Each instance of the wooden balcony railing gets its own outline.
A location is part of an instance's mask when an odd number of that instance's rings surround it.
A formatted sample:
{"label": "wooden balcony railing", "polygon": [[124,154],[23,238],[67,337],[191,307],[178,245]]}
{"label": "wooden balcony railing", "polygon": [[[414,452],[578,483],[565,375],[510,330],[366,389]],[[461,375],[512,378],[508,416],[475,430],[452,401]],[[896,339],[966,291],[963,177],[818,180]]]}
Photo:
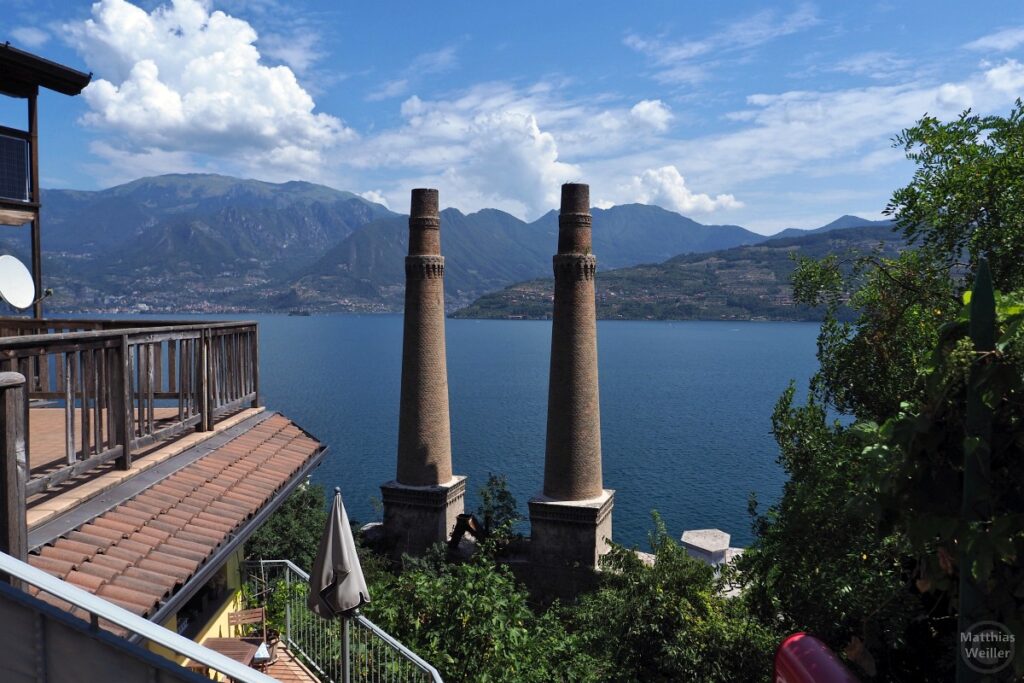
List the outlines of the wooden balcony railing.
{"label": "wooden balcony railing", "polygon": [[[25,487],[28,497],[113,460],[123,469],[131,469],[133,453],[153,443],[192,429],[208,432],[219,417],[248,405],[259,404],[258,342],[257,325],[253,322],[193,323],[118,321],[0,319],[0,371],[18,372],[25,377],[24,389],[26,451],[31,447],[31,420],[34,407],[63,408],[64,462],[31,475]],[[25,462],[34,463],[28,453]]]}

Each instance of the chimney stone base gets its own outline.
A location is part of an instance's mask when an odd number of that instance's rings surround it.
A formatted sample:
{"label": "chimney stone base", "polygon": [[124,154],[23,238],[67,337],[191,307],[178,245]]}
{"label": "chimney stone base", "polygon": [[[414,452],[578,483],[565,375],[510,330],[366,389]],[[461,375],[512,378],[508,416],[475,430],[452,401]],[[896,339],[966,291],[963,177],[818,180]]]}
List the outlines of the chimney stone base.
{"label": "chimney stone base", "polygon": [[554,500],[541,495],[529,500],[530,521],[531,525],[530,560],[535,567],[549,567],[553,569],[596,570],[600,557],[610,549],[608,542],[612,537],[612,510],[614,503],[614,490],[604,489],[600,495],[594,498],[576,501]]}
{"label": "chimney stone base", "polygon": [[453,476],[449,482],[432,486],[407,486],[393,480],[382,485],[383,519],[384,534],[389,554],[395,560],[400,559],[403,553],[415,556],[423,555],[428,548],[436,543],[447,543],[455,524],[457,516],[464,512],[464,501],[466,486],[466,476]]}

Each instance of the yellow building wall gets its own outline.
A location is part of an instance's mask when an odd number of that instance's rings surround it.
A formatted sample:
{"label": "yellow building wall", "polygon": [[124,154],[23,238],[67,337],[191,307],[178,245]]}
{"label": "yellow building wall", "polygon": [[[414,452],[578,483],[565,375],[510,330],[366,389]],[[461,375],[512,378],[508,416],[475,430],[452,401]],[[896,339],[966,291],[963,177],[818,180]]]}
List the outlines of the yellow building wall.
{"label": "yellow building wall", "polygon": [[[240,563],[243,559],[243,551],[240,547],[236,552],[231,555],[225,564],[227,587],[230,592],[229,597],[193,638],[195,642],[200,643],[208,637],[236,637],[235,629],[229,626],[228,617],[229,613],[243,608]],[[180,664],[184,664],[186,658],[154,643],[149,643],[148,649],[157,654]],[[171,617],[161,625],[174,633],[177,629],[177,614]]]}

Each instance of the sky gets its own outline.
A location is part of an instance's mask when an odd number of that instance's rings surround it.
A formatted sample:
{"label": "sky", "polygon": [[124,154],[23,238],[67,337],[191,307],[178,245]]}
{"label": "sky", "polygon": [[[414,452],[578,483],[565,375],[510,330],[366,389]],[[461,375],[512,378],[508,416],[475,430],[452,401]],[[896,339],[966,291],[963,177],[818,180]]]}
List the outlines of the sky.
{"label": "sky", "polygon": [[[696,0],[489,2],[351,2],[344,0],[99,0],[0,0],[0,40],[93,74],[93,81],[78,98],[46,93],[40,103],[42,185],[49,188],[101,189],[146,175],[187,172],[220,173],[277,182],[296,179],[327,184],[407,212],[410,188],[438,187],[443,205],[470,212],[490,206],[530,221],[557,207],[561,182],[589,182],[595,207],[640,202],[662,206],[708,224],[739,224],[766,235],[789,227],[816,228],[845,213],[878,219],[894,189],[908,183],[914,169],[892,138],[927,113],[949,121],[964,110],[1005,115],[1024,90],[1024,5],[1018,0],[975,2],[700,2]],[[0,124],[24,127],[24,103],[0,97]]]}

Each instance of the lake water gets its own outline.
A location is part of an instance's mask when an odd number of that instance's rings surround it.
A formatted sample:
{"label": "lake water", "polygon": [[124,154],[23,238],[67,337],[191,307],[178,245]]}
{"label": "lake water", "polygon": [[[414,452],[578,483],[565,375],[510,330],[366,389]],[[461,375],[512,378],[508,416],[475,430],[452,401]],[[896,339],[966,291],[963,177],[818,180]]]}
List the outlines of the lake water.
{"label": "lake water", "polygon": [[[764,506],[777,501],[785,477],[776,463],[777,448],[769,430],[772,406],[792,378],[797,381],[800,397],[815,366],[817,324],[752,322],[650,322],[604,321],[598,323],[604,483],[617,492],[613,520],[615,541],[645,548],[651,509],[658,509],[674,537],[689,528],[718,527],[732,534],[734,544],[745,545],[752,539],[746,501],[752,490]],[[378,518],[379,484],[394,477],[401,365],[402,317],[345,315],[298,317],[254,316],[261,324],[261,389],[266,406],[285,414],[331,447],[328,457],[312,478],[329,487],[340,486],[351,517],[365,522]],[[524,515],[527,501],[542,486],[550,335],[550,322],[448,320],[447,341],[454,473],[469,476],[467,512],[477,509],[477,491],[490,472],[506,474]]]}

